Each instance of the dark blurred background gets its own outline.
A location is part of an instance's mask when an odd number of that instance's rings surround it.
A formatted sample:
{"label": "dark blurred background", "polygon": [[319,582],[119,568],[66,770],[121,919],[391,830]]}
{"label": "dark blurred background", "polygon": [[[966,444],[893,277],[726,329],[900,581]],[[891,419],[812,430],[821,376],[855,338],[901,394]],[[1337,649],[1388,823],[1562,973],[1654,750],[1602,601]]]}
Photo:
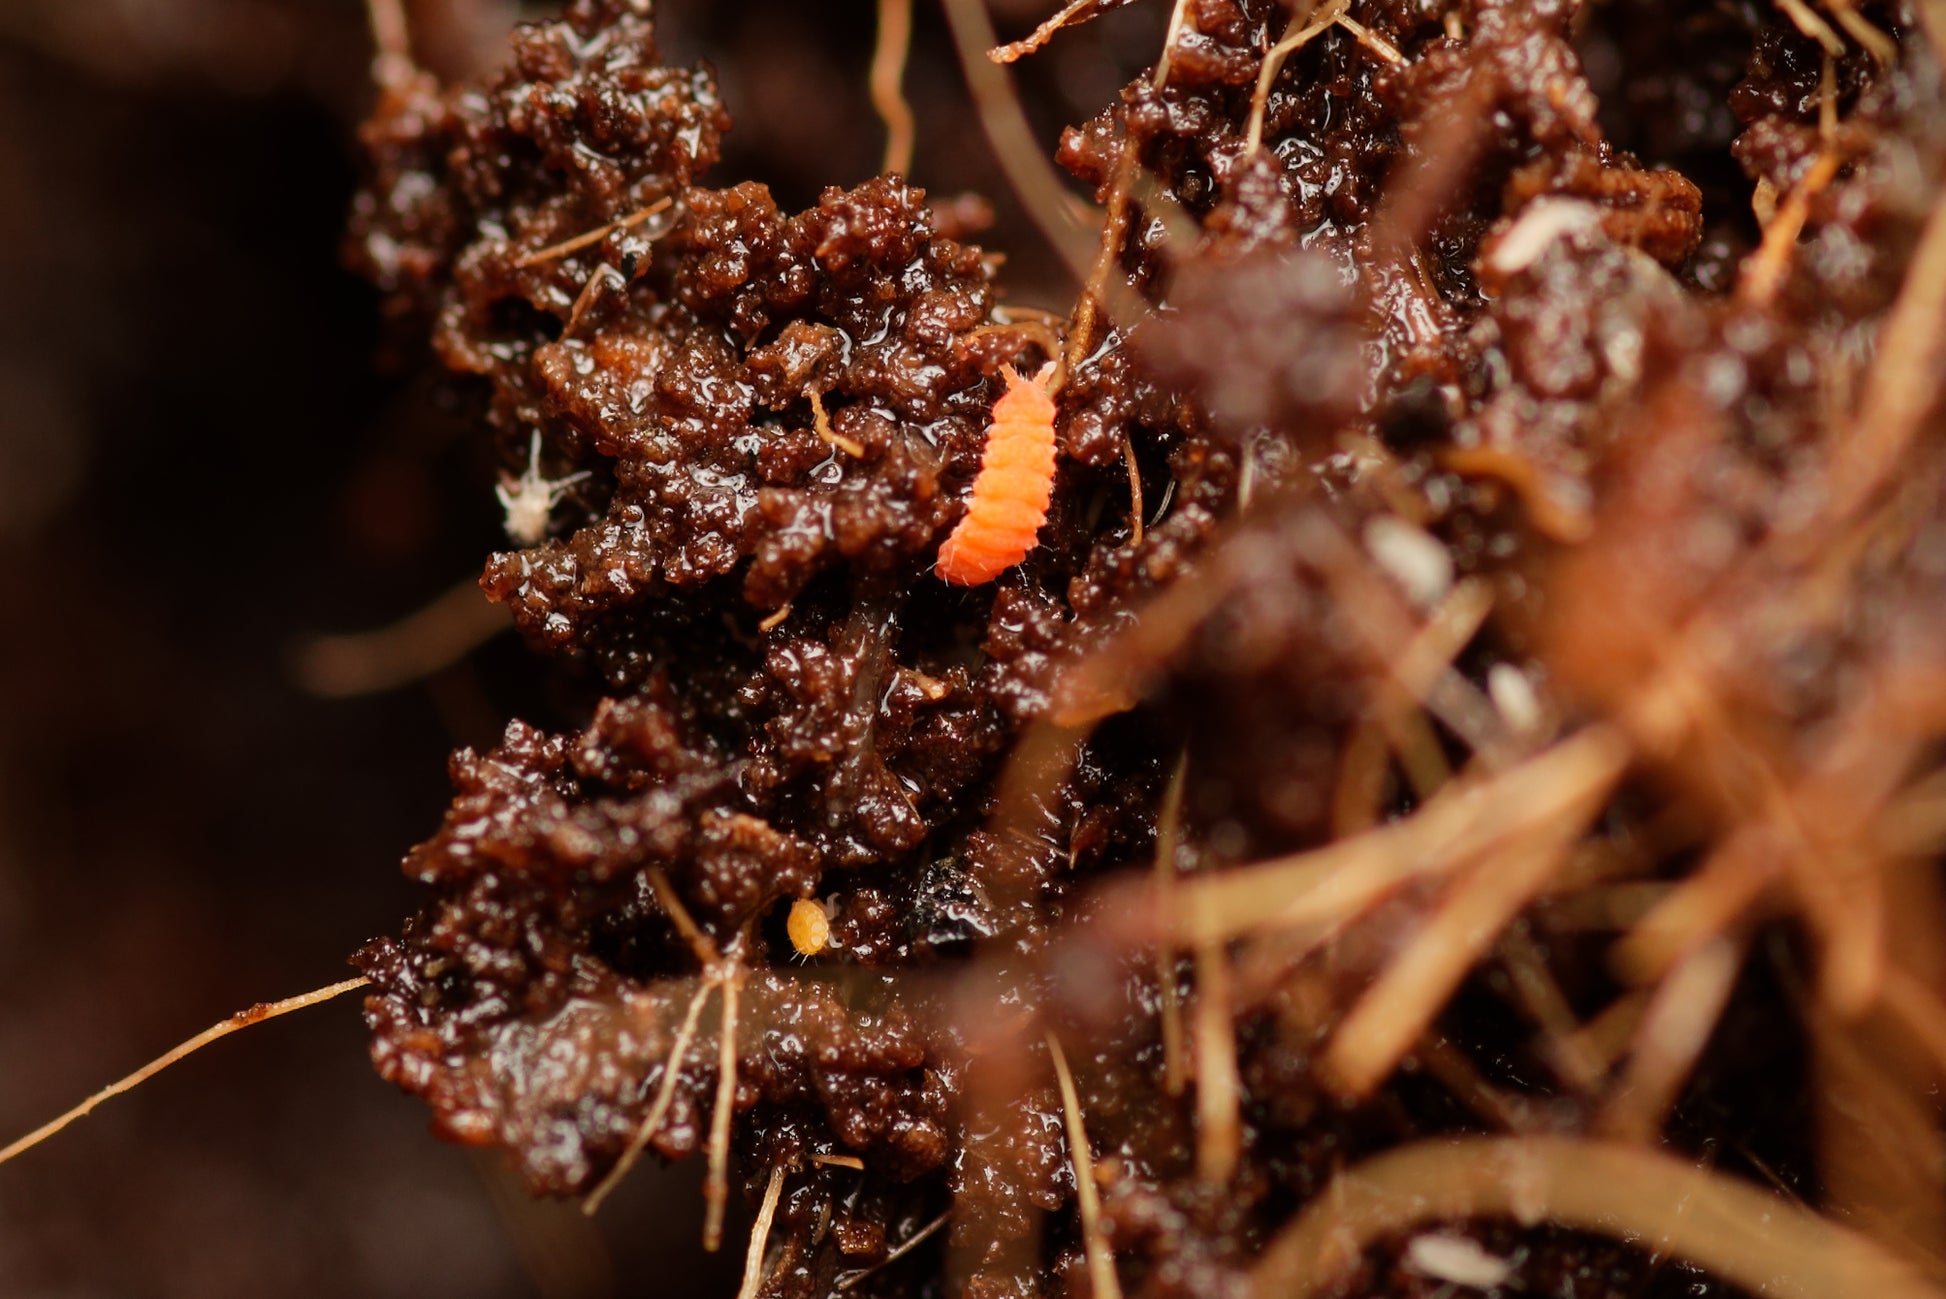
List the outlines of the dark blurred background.
{"label": "dark blurred background", "polygon": [[[415,902],[395,863],[440,817],[450,747],[490,741],[510,714],[563,725],[542,668],[509,636],[412,685],[350,699],[323,699],[300,685],[293,655],[315,635],[389,625],[470,578],[500,538],[491,482],[465,399],[425,373],[380,368],[374,295],[339,267],[339,237],[357,175],[353,129],[371,98],[362,0],[0,0],[0,1145],[231,1011],[347,977],[345,955],[371,936],[395,930]],[[371,1076],[354,998],[222,1042],[0,1170],[0,1296],[44,1296],[580,1296],[733,1292],[741,1249],[702,1259],[695,1169],[642,1169],[591,1226],[572,1206],[528,1202],[496,1160],[431,1139],[421,1109]],[[658,3],[666,56],[714,63],[737,126],[717,181],[765,179],[789,207],[874,173],[884,141],[864,88],[874,29],[873,0]],[[973,189],[993,197],[1014,300],[1066,310],[1072,287],[1011,200],[978,129],[940,15],[922,0],[908,86],[920,119],[915,179],[940,197]],[[1022,66],[1022,87],[1043,144],[1103,105],[1157,49],[1168,6],[1144,0]],[[408,5],[418,58],[451,77],[496,62],[514,0],[416,0]],[[1055,5],[1007,0],[992,6],[1003,37],[1020,36]]]}

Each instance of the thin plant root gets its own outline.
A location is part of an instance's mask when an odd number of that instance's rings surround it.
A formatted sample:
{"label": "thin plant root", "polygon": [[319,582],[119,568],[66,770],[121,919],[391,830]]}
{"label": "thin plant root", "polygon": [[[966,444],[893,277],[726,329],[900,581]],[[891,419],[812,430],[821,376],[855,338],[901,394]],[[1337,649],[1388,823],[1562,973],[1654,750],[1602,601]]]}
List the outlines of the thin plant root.
{"label": "thin plant root", "polygon": [[719,1031],[719,1076],[711,1126],[705,1194],[706,1211],[703,1244],[706,1251],[714,1252],[720,1245],[728,1194],[728,1164],[731,1118],[735,1107],[737,1076],[737,1033],[741,970],[728,972],[722,979],[721,1025]]}
{"label": "thin plant root", "polygon": [[1895,966],[1887,971],[1880,989],[1882,1003],[1893,1019],[1930,1059],[1937,1075],[1946,1080],[1946,1005],[1934,991],[1907,970]]}
{"label": "thin plant root", "polygon": [[1072,1074],[1058,1039],[1050,1032],[1046,1039],[1062,1097],[1070,1155],[1072,1160],[1089,1276],[1094,1299],[1122,1299],[1112,1252],[1104,1235],[1098,1189],[1095,1182],[1093,1158]]}
{"label": "thin plant root", "polygon": [[1212,1185],[1226,1185],[1233,1179],[1242,1150],[1241,1097],[1228,955],[1221,943],[1203,943],[1195,951],[1196,999],[1194,1021],[1197,1098],[1196,1158],[1198,1178]]}
{"label": "thin plant root", "polygon": [[1109,278],[1117,263],[1117,253],[1127,232],[1131,190],[1137,159],[1131,138],[1125,142],[1110,186],[1105,219],[1100,239],[1094,251],[1092,263],[1079,277],[1084,281],[1068,329],[1064,370],[1073,372],[1095,344],[1099,314],[1109,298]]}
{"label": "thin plant root", "polygon": [[1807,1013],[1813,1070],[1820,1196],[1825,1211],[1906,1258],[1936,1278],[1946,1274],[1946,1203],[1937,1171],[1946,1160],[1946,1145],[1935,1116],[1936,1087],[1929,1064],[1874,1021],[1845,1023],[1814,1004]]}
{"label": "thin plant root", "polygon": [[[1159,910],[1166,914],[1174,911],[1176,886],[1176,854],[1182,831],[1182,803],[1187,773],[1187,750],[1179,754],[1158,811],[1154,879]],[[1160,1029],[1164,1061],[1164,1089],[1171,1096],[1181,1096],[1185,1086],[1184,1049],[1181,1007],[1177,985],[1175,950],[1165,936],[1157,945],[1157,971],[1160,1007]]]}
{"label": "thin plant root", "polygon": [[1521,1099],[1490,1084],[1466,1054],[1440,1034],[1430,1031],[1413,1048],[1410,1055],[1429,1074],[1485,1122],[1505,1130],[1526,1131],[1537,1126],[1528,1108]]}
{"label": "thin plant root", "polygon": [[1897,43],[1883,31],[1864,18],[1856,9],[1854,0],[1824,0],[1825,5],[1840,25],[1883,69],[1896,63],[1898,52]]}
{"label": "thin plant root", "polygon": [[1659,1152],[1631,1146],[1549,1136],[1431,1140],[1382,1155],[1340,1174],[1270,1246],[1251,1275],[1252,1299],[1310,1299],[1343,1278],[1367,1246],[1383,1238],[1399,1238],[1423,1223],[1499,1216],[1610,1235],[1658,1255],[1679,1257],[1748,1292],[1790,1299],[1938,1299],[1943,1292],[1903,1261],[1861,1236],[1785,1198]]}
{"label": "thin plant root", "polygon": [[1038,145],[1006,71],[988,59],[984,52],[995,45],[994,32],[981,0],[942,0],[961,62],[984,131],[1005,175],[1040,232],[1078,279],[1087,279],[1092,251],[1084,234],[1071,215],[1067,192],[1043,149]]}
{"label": "thin plant root", "polygon": [[1576,1035],[1581,1027],[1567,997],[1525,922],[1511,925],[1502,936],[1498,954],[1508,974],[1512,992],[1526,1016],[1541,1029],[1541,1051],[1569,1086],[1584,1093],[1592,1092],[1601,1075],[1588,1055],[1577,1047]]}
{"label": "thin plant root", "polygon": [[[980,326],[968,332],[965,337],[968,342],[990,336],[1012,336],[1041,349],[1046,359],[1057,362],[1057,368],[1048,385],[1050,393],[1058,393],[1065,379],[1065,359],[1057,327],[1060,322],[1058,318],[1012,321]],[[1018,366],[1024,373],[1035,368],[1031,366]]]}
{"label": "thin plant root", "polygon": [[1492,609],[1492,592],[1483,582],[1465,581],[1454,588],[1433,611],[1424,626],[1387,663],[1387,675],[1379,683],[1375,722],[1387,739],[1416,793],[1423,799],[1433,797],[1451,776],[1451,768],[1444,751],[1421,706],[1438,682],[1451,671],[1453,661],[1475,637]]}
{"label": "thin plant root", "polygon": [[1492,477],[1504,483],[1516,494],[1527,513],[1528,523],[1551,540],[1571,544],[1586,542],[1594,533],[1594,521],[1587,502],[1569,484],[1552,480],[1531,460],[1497,446],[1447,447],[1438,456],[1443,466],[1464,477]]}
{"label": "thin plant root", "polygon": [[1728,928],[1755,903],[1775,877],[1774,846],[1767,835],[1748,827],[1724,842],[1693,874],[1661,897],[1610,952],[1610,965],[1623,977],[1642,985],[1659,981],[1686,953]]}
{"label": "thin plant root", "polygon": [[1041,23],[1028,37],[989,49],[986,57],[996,64],[1007,65],[1036,52],[1056,34],[1075,20],[1083,11],[1100,5],[1100,0],[1071,0],[1061,10]]}
{"label": "thin plant root", "polygon": [[563,327],[561,336],[564,340],[573,336],[586,313],[600,297],[606,286],[611,270],[605,263],[597,266],[572,304],[569,315]]}
{"label": "thin plant root", "polygon": [[1653,1140],[1707,1044],[1731,995],[1742,961],[1742,944],[1727,938],[1716,938],[1691,952],[1657,988],[1635,1032],[1635,1044],[1628,1063],[1596,1121],[1595,1130],[1615,1139],[1646,1142]]}
{"label": "thin plant root", "polygon": [[1653,1000],[1653,990],[1643,989],[1621,995],[1587,1021],[1562,1043],[1563,1050],[1589,1071],[1588,1076],[1597,1082],[1611,1071],[1623,1055]]}
{"label": "thin plant root", "polygon": [[715,943],[697,924],[660,867],[648,867],[645,874],[659,903],[706,973],[712,970],[721,958]]}
{"label": "thin plant root", "polygon": [[1174,0],[1170,19],[1164,35],[1163,46],[1158,59],[1152,85],[1159,90],[1167,81],[1177,40],[1186,22],[1187,0]]}
{"label": "thin plant root", "polygon": [[1260,67],[1252,98],[1244,151],[1245,158],[1254,155],[1261,146],[1263,123],[1269,91],[1288,56],[1331,27],[1348,6],[1348,0],[1329,0],[1320,11],[1316,6],[1306,9],[1304,22],[1295,13],[1285,34],[1266,54]]}
{"label": "thin plant root", "polygon": [[[701,967],[703,981],[688,1007],[666,1063],[663,1081],[655,1102],[620,1159],[583,1202],[583,1213],[592,1215],[632,1169],[668,1111],[681,1070],[681,1060],[695,1034],[709,992],[719,989],[724,993],[723,1024],[719,1055],[734,1098],[736,993],[741,981],[741,967],[734,954],[726,959],[712,939],[697,924],[660,867],[649,867],[644,871],[651,890]],[[727,1115],[719,1121],[713,1117],[705,1233],[705,1246],[713,1252],[720,1240],[723,1203],[727,1195]],[[719,1160],[716,1128],[723,1128],[722,1155]],[[719,1111],[722,1090],[719,1084]]]}
{"label": "thin plant root", "polygon": [[384,90],[397,90],[412,78],[416,69],[411,53],[409,27],[402,0],[366,0],[367,16],[374,47],[371,75],[374,83]]}
{"label": "thin plant root", "polygon": [[665,196],[628,215],[571,238],[524,255],[513,263],[518,268],[524,268],[571,254],[599,242],[616,232],[631,229],[651,217],[669,209],[674,203],[673,197]]}
{"label": "thin plant root", "polygon": [[[1099,312],[1106,310],[1111,318],[1128,323],[1136,318],[1141,304],[1123,284],[1111,291],[1109,281],[1127,233],[1132,194],[1140,168],[1137,144],[1134,134],[1124,134],[1107,198],[1106,215],[1088,270],[1076,272],[1084,283],[1070,320],[1063,373],[1076,369],[1095,343]],[[1158,91],[1166,84],[1170,69],[1171,55],[1186,18],[1186,5],[1180,0],[1174,7],[1151,85]]]}
{"label": "thin plant root", "polygon": [[57,1118],[0,1150],[1,1165],[39,1144],[85,1116],[107,1100],[135,1088],[201,1048],[242,1029],[335,999],[344,994],[366,986],[370,980],[360,976],[275,1002],[259,1003],[206,1029],[123,1078],[111,1084]]}
{"label": "thin plant root", "polygon": [[1770,305],[1785,281],[1793,251],[1807,219],[1811,203],[1837,175],[1841,159],[1834,152],[1821,153],[1765,227],[1760,248],[1745,261],[1739,286],[1743,298],[1756,305]]}
{"label": "thin plant root", "polygon": [[1399,50],[1388,41],[1343,12],[1335,19],[1338,25],[1353,35],[1358,42],[1386,63],[1394,65],[1402,64],[1405,60]]}
{"label": "thin plant root", "polygon": [[877,15],[877,38],[869,77],[870,97],[888,133],[881,169],[883,173],[909,174],[912,164],[916,129],[913,111],[903,92],[903,84],[909,55],[912,27],[912,0],[879,0]]}
{"label": "thin plant root", "polygon": [[785,1167],[781,1162],[773,1167],[763,1199],[752,1229],[742,1280],[736,1299],[756,1299],[764,1280],[764,1258],[785,1175]]}
{"label": "thin plant root", "polygon": [[1937,204],[1928,219],[1899,294],[1878,338],[1878,353],[1863,381],[1863,399],[1856,416],[1834,441],[1835,462],[1831,469],[1831,502],[1827,517],[1840,523],[1861,508],[1891,480],[1940,396],[1939,360],[1946,323],[1946,202]]}
{"label": "thin plant root", "polygon": [[1346,840],[1371,830],[1378,824],[1381,804],[1390,778],[1389,751],[1383,728],[1368,713],[1360,717],[1343,749],[1332,805],[1332,837],[1334,841]]}
{"label": "thin plant root", "polygon": [[1844,54],[1845,46],[1842,38],[1835,29],[1804,0],[1775,0],[1776,5],[1790,20],[1804,36],[1817,42],[1830,57],[1837,58]]}
{"label": "thin plant root", "polygon": [[819,390],[813,387],[807,394],[813,410],[815,434],[820,440],[855,459],[864,457],[867,449],[854,439],[837,434],[832,427]]}
{"label": "thin plant root", "polygon": [[1188,906],[1162,921],[1189,942],[1220,940],[1258,931],[1339,925],[1408,881],[1462,869],[1496,844],[1529,836],[1557,825],[1577,808],[1600,804],[1624,771],[1629,751],[1614,731],[1593,727],[1486,781],[1458,778],[1414,815],[1350,839],[1296,855],[1229,870],[1185,886]]}
{"label": "thin plant root", "polygon": [[1348,1096],[1363,1097],[1387,1077],[1492,942],[1548,881],[1601,804],[1593,801],[1561,810],[1561,815],[1500,855],[1487,859],[1456,885],[1429,922],[1387,966],[1346,1017],[1328,1048],[1323,1065],[1335,1089]]}
{"label": "thin plant root", "polygon": [[942,1214],[916,1231],[894,1249],[882,1260],[870,1267],[842,1279],[832,1288],[839,1293],[848,1291],[879,1271],[904,1257],[936,1233],[950,1221],[950,1211]]}
{"label": "thin plant root", "polygon": [[680,1078],[683,1058],[694,1036],[709,995],[717,986],[705,979],[692,998],[665,1061],[663,1078],[654,1102],[617,1162],[583,1201],[582,1208],[585,1215],[593,1216],[608,1196],[626,1178],[659,1128],[673,1102],[676,1086]]}
{"label": "thin plant root", "polygon": [[460,661],[502,633],[512,629],[513,623],[505,607],[488,602],[475,579],[467,578],[424,607],[392,625],[369,632],[315,637],[299,646],[293,655],[291,672],[299,687],[323,698],[351,698],[398,688],[424,679]]}
{"label": "thin plant root", "polygon": [[817,1152],[808,1156],[811,1162],[824,1166],[841,1167],[862,1172],[866,1166],[858,1156],[821,1152]]}

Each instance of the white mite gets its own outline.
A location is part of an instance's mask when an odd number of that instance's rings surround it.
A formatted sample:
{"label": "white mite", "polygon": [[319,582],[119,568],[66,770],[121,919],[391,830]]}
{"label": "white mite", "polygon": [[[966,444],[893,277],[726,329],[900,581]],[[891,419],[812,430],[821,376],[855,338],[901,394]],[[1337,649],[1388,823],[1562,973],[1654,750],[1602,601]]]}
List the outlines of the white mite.
{"label": "white mite", "polygon": [[1533,682],[1519,667],[1503,662],[1494,664],[1488,671],[1486,681],[1489,697],[1510,728],[1519,733],[1538,732],[1546,719],[1544,707]]}
{"label": "white mite", "polygon": [[516,479],[503,474],[501,483],[496,486],[496,495],[503,508],[505,531],[512,540],[523,546],[531,546],[540,542],[550,530],[552,512],[573,485],[590,475],[585,471],[555,481],[541,476],[538,461],[542,439],[537,429],[531,436],[529,461],[525,471]]}
{"label": "white mite", "polygon": [[1468,1237],[1436,1232],[1418,1235],[1408,1245],[1405,1256],[1406,1267],[1423,1275],[1456,1286],[1485,1291],[1504,1285],[1513,1275],[1513,1261],[1494,1256]]}
{"label": "white mite", "polygon": [[1536,262],[1558,239],[1601,228],[1602,209],[1584,201],[1561,198],[1541,198],[1530,203],[1515,222],[1499,238],[1485,258],[1492,269],[1507,277],[1523,271]]}
{"label": "white mite", "polygon": [[1428,609],[1438,603],[1452,587],[1455,575],[1452,557],[1445,544],[1421,529],[1391,514],[1372,518],[1364,529],[1364,539],[1367,551],[1374,561],[1396,581],[1414,603]]}

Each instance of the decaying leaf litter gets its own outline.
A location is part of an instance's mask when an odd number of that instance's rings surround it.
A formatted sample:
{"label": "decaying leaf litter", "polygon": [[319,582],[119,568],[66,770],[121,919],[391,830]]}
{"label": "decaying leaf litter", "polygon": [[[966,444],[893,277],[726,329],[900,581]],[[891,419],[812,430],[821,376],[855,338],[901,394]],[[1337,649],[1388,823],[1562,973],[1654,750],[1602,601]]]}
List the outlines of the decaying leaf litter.
{"label": "decaying leaf litter", "polygon": [[[1528,1287],[1932,1291],[1946,1220],[1932,1092],[1946,1059],[1939,934],[1941,463],[1935,432],[1946,272],[1939,61],[1924,14],[1881,4],[1178,3],[1156,65],[1055,152],[1100,207],[1078,215],[983,94],[1010,168],[1088,287],[1065,322],[1009,305],[999,260],[939,230],[924,194],[892,174],[785,215],[760,185],[703,186],[729,118],[706,71],[662,66],[645,10],[585,0],[515,36],[510,68],[489,86],[443,89],[391,52],[351,245],[397,327],[482,396],[509,475],[547,483],[553,535],[491,558],[482,585],[590,696],[586,726],[556,735],[517,723],[493,752],[456,755],[454,810],[407,862],[430,899],[401,935],[361,952],[380,1073],[425,1098],[446,1135],[507,1150],[537,1192],[586,1194],[633,1148],[710,1153],[713,1223],[732,1179],[764,1206],[746,1293],[1224,1294],[1413,1289],[1411,1232],[1457,1218]],[[1040,547],[991,586],[959,592],[927,576],[971,483],[1004,367],[1059,361],[1057,486]],[[784,916],[814,898],[829,920],[825,947],[800,958]],[[1722,1216],[1716,1233],[1655,1218],[1674,1186]],[[1079,4],[1031,42],[1089,39]],[[980,34],[978,7],[952,0],[955,32]]]}

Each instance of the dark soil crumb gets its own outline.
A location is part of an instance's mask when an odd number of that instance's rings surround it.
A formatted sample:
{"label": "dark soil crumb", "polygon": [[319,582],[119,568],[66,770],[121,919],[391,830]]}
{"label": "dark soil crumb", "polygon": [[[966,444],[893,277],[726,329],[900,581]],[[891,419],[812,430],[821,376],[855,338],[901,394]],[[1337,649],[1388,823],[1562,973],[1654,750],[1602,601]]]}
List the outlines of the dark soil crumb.
{"label": "dark soil crumb", "polygon": [[[785,213],[762,184],[705,187],[730,119],[708,71],[664,66],[644,4],[575,0],[561,19],[521,29],[506,69],[488,84],[392,90],[365,132],[372,163],[350,244],[407,348],[419,341],[482,402],[504,467],[514,547],[487,560],[482,586],[590,697],[584,725],[554,735],[517,722],[491,752],[459,752],[447,820],[406,862],[429,899],[400,935],[361,952],[379,1072],[427,1101],[442,1134],[508,1151],[536,1193],[586,1194],[615,1163],[678,1068],[652,1150],[676,1158],[707,1146],[719,1080],[720,995],[682,1032],[696,997],[736,982],[733,1168],[750,1199],[786,1168],[761,1294],[1039,1296],[1092,1292],[1047,1032],[1069,1046],[1121,1287],[1150,1299],[1243,1297],[1263,1245],[1348,1162],[1419,1138],[1493,1128],[1612,1135],[1631,1109],[1628,1039],[1579,1073],[1558,1039],[1613,1006],[1656,1023],[1648,978],[1609,958],[1629,900],[1660,899],[1722,845],[1779,831],[1778,798],[1863,825],[1921,761],[1926,734],[1880,750],[1890,686],[1941,630],[1937,448],[1893,442],[1878,473],[1833,462],[1940,182],[1942,110],[1930,46],[1901,6],[1838,6],[1897,52],[1885,66],[1841,27],[1833,58],[1779,7],[1359,0],[1269,77],[1253,151],[1253,100],[1267,49],[1299,24],[1269,0],[1190,0],[1170,62],[1062,138],[1057,160],[1108,208],[1112,291],[1071,323],[1056,426],[1062,464],[1041,545],[991,587],[959,590],[931,577],[937,546],[961,515],[1003,369],[1052,360],[1039,318],[1008,304],[997,257],[949,235],[924,191],[887,175]],[[1599,724],[1626,737],[1628,777],[1603,786],[1580,850],[1496,922],[1377,1081],[1346,1081],[1333,1035],[1454,893],[1498,866],[1413,877],[1308,941],[1277,931],[1165,962],[1111,889],[1116,872],[1196,877],[1354,837]],[[1844,933],[1772,848],[1716,939],[1733,951],[1713,1048],[1684,1063],[1649,1129],[1726,1169],[1820,1194],[1807,1022],[1788,1006],[1841,991]],[[1466,1229],[1525,1292],[1580,1296],[1726,1293],[1725,1282],[1598,1237],[1495,1222]],[[1163,1015],[1194,1012],[1227,958],[1240,1125],[1231,1167],[1212,1179],[1195,1089],[1171,1091]],[[1342,1294],[1447,1294],[1392,1242],[1372,1251]],[[782,918],[803,897],[828,907],[831,947],[798,957]],[[1469,592],[1494,609],[1456,632]],[[1449,636],[1430,672],[1403,665]]]}

